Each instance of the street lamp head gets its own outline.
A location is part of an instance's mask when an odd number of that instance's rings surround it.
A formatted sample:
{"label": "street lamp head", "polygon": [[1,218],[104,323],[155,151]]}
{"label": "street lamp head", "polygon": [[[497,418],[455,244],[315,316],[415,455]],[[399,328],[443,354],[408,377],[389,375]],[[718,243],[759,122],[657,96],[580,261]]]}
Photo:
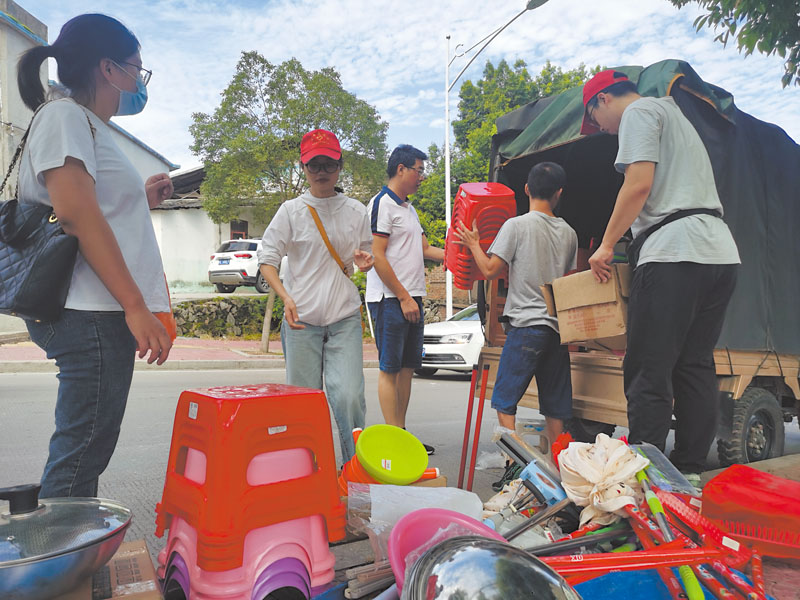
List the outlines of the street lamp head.
{"label": "street lamp head", "polygon": [[547,2],[549,0],[529,0],[529,1],[526,6],[526,10],[532,10],[539,7],[540,6]]}

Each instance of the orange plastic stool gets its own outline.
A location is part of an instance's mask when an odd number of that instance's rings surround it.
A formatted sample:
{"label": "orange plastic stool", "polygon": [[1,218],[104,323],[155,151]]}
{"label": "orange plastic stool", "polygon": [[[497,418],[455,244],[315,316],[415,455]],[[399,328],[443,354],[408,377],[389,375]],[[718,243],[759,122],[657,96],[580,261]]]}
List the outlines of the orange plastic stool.
{"label": "orange plastic stool", "polygon": [[[174,517],[179,517],[197,532],[197,566],[207,571],[224,571],[242,566],[245,537],[251,530],[311,515],[323,515],[329,541],[341,540],[345,535],[345,507],[338,494],[337,475],[328,405],[323,391],[276,384],[264,384],[255,386],[234,386],[185,391],[181,394],[177,407],[162,500],[156,507],[156,536],[162,537]],[[316,468],[311,475],[294,478],[287,472],[268,484],[248,482],[248,468],[252,460],[260,455],[305,447],[311,454]],[[206,462],[205,477],[187,477],[184,472],[189,448],[203,453]]]}

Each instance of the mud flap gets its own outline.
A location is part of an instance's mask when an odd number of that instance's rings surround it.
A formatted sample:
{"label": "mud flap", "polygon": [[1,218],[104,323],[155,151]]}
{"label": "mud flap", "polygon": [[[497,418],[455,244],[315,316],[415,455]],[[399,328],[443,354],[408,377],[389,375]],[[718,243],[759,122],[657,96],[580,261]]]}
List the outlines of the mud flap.
{"label": "mud flap", "polygon": [[726,440],[730,440],[732,434],[734,409],[735,405],[735,401],[731,392],[719,392],[719,415],[717,427],[717,438]]}

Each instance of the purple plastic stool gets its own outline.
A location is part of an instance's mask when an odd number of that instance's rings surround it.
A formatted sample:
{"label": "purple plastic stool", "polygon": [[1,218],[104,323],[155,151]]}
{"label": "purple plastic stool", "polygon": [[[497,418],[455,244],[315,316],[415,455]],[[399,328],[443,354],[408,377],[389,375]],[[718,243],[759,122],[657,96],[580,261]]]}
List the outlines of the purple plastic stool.
{"label": "purple plastic stool", "polygon": [[310,578],[306,569],[301,561],[293,558],[285,558],[276,561],[263,570],[257,578],[252,593],[252,600],[263,600],[274,591],[286,587],[295,588],[303,594],[306,599],[310,598]]}
{"label": "purple plastic stool", "polygon": [[[166,574],[163,583],[162,589],[168,600],[170,600],[171,595],[167,595],[169,585],[174,582],[180,588],[183,593],[184,600],[189,600],[190,597],[189,592],[190,588],[187,565],[182,557],[175,551],[171,556],[165,572]],[[176,591],[173,588],[170,592]]]}

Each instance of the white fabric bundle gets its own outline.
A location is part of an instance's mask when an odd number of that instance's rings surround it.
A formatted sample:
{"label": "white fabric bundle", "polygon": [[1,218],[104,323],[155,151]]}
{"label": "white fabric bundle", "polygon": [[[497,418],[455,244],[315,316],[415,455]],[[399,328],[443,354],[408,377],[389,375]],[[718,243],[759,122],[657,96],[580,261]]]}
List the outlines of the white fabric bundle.
{"label": "white fabric bundle", "polygon": [[626,443],[600,433],[593,444],[573,442],[558,456],[563,487],[570,499],[578,506],[585,507],[581,513],[581,525],[591,521],[606,525],[613,523],[624,515],[624,505],[636,505],[641,498],[641,488],[635,475],[649,464],[648,459],[630,449]]}

